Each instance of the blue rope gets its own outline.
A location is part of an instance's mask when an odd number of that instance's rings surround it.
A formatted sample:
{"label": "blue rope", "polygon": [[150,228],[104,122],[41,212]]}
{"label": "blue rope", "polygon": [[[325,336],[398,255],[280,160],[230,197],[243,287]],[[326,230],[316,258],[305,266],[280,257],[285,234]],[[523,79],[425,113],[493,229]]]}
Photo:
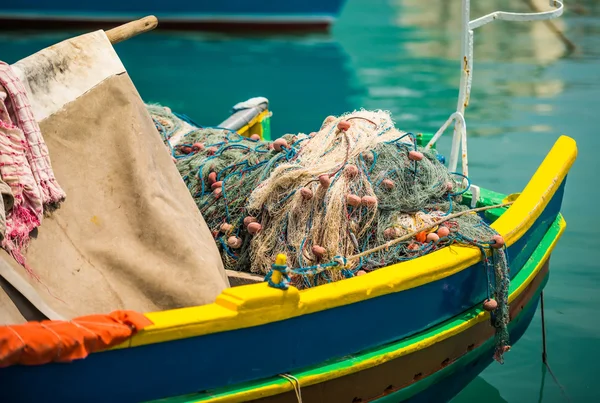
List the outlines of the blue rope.
{"label": "blue rope", "polygon": [[[231,169],[238,168],[236,167],[248,166],[248,161],[242,161],[242,162],[235,164],[230,165],[220,170],[217,174],[217,181],[220,181],[221,179],[222,173]],[[238,174],[238,172],[233,172],[236,174]]]}
{"label": "blue rope", "polygon": [[466,192],[470,189],[471,183],[470,179],[466,176],[457,172],[453,172],[449,173],[452,174],[460,176],[467,180],[467,184],[466,188],[458,192],[448,194],[449,210],[443,216],[447,216],[451,214],[453,210],[453,202],[452,197],[460,196]]}
{"label": "blue rope", "polygon": [[[267,281],[269,286],[275,288],[283,290],[288,290],[289,286],[290,279],[287,273],[287,266],[274,264],[272,266],[272,270],[266,275],[265,280]],[[272,279],[273,271],[277,271],[281,273],[281,282],[275,283]]]}
{"label": "blue rope", "polygon": [[[286,266],[274,264],[272,266],[272,271],[265,276],[265,279],[271,287],[288,290],[290,281],[289,274],[300,276],[306,278],[313,276],[314,281],[319,279],[315,277],[320,276],[328,282],[332,281],[326,271],[331,268],[340,266],[344,267],[348,264],[346,258],[342,256],[337,256],[330,262],[311,266],[292,269]],[[273,269],[282,273],[282,282],[277,284],[272,281],[272,277]]]}
{"label": "blue rope", "polygon": [[391,130],[393,126],[388,126],[388,127],[384,129],[379,133],[378,132],[378,136],[380,136],[384,134],[390,130]]}
{"label": "blue rope", "polygon": [[452,172],[449,174],[457,175],[467,180],[467,184],[466,188],[459,192],[449,194],[449,196],[453,197],[461,195],[468,191],[470,189],[471,183],[470,179],[466,176],[460,173],[456,172]]}
{"label": "blue rope", "polygon": [[238,256],[234,254],[231,252],[229,247],[222,238],[219,238],[218,240],[221,245],[222,245],[223,249],[227,254],[227,255],[236,260],[238,260]]}
{"label": "blue rope", "polygon": [[280,154],[275,157],[269,160],[268,165],[267,169],[266,167],[260,179],[261,183],[270,173],[270,170],[272,166],[280,160],[286,156],[282,154]]}
{"label": "blue rope", "polygon": [[[406,137],[410,137],[414,146],[414,147],[416,151],[416,137],[413,133],[409,132],[408,132],[398,138],[395,139],[384,143],[387,144],[395,144],[400,147],[405,146],[405,144],[399,145],[401,144],[397,144],[399,141]],[[382,134],[389,130],[389,127],[388,129],[381,133]]]}
{"label": "blue rope", "polygon": [[196,127],[197,128],[202,128],[202,126],[198,124],[194,121],[188,116],[184,114],[180,113],[172,112],[175,116],[191,125]]}

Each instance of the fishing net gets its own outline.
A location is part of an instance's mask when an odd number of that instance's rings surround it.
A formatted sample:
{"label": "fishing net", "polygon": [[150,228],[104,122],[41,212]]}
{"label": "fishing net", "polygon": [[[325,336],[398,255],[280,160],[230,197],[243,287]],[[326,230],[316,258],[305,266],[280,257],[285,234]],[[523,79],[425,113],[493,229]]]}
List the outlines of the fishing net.
{"label": "fishing net", "polygon": [[[327,117],[318,131],[308,134],[287,134],[273,142],[262,141],[255,135],[249,139],[227,129],[197,127],[180,136],[176,145],[169,141],[187,120],[158,105],[149,105],[148,109],[172,154],[181,175],[214,236],[227,269],[262,274],[274,286],[285,289],[288,284],[304,288],[361,275],[391,264],[416,258],[454,243],[470,244],[481,248],[488,276],[488,300],[495,296],[494,318],[497,331],[497,358],[500,362],[508,342],[508,269],[503,249],[491,248],[502,239],[480,216],[461,203],[462,195],[469,187],[469,178],[448,171],[436,151],[418,147],[415,136],[397,129],[388,112],[360,110],[337,117]],[[280,271],[283,281],[272,282],[273,271]],[[286,263],[274,263],[281,253],[287,257]]]}

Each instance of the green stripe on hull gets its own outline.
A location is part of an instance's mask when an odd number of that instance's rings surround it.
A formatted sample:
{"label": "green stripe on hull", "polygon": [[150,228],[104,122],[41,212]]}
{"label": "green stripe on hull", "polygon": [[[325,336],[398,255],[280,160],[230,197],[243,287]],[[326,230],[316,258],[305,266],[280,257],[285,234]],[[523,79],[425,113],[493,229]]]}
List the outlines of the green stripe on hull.
{"label": "green stripe on hull", "polygon": [[[302,378],[340,371],[346,371],[364,361],[402,349],[458,326],[480,314],[482,310],[478,308],[474,308],[446,322],[406,339],[359,353],[341,360],[326,362],[319,366],[291,373],[302,382]],[[186,395],[158,400],[155,402],[172,403],[185,403],[200,402],[224,396],[233,395],[254,389],[277,385],[284,385],[290,382],[281,378],[271,378],[264,380],[251,382],[244,384],[203,393]],[[560,233],[562,216],[559,214],[533,253],[523,267],[511,282],[510,293],[512,293],[524,283],[530,275],[542,261],[546,253]],[[418,382],[436,382],[440,378],[445,376],[439,371]],[[493,338],[489,338],[488,342],[493,342]]]}
{"label": "green stripe on hull", "polygon": [[[475,349],[459,358],[451,364],[423,379],[395,392],[373,401],[375,403],[397,403],[406,401],[429,388],[433,387],[445,378],[465,369],[471,363],[489,353],[494,347],[494,338],[492,337]],[[544,279],[537,289],[532,298],[515,319],[508,326],[510,333],[517,326],[517,322],[523,319],[523,316],[527,316],[527,311],[537,304],[537,299],[548,281],[549,276],[547,273]]]}

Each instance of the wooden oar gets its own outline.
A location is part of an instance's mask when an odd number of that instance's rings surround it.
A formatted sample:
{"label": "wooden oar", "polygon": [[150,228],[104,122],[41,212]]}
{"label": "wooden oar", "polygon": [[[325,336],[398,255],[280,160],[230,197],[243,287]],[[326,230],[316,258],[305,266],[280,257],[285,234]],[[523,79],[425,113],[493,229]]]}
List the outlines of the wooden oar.
{"label": "wooden oar", "polygon": [[106,34],[113,45],[143,33],[153,30],[158,24],[158,19],[154,16],[146,16],[144,18],[127,23],[106,31]]}

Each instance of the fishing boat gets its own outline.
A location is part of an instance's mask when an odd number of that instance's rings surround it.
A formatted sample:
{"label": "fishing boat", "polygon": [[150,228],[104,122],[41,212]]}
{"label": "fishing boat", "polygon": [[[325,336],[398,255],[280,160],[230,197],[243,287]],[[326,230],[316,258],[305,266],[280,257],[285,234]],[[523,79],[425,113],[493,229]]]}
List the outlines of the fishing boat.
{"label": "fishing boat", "polygon": [[[217,271],[219,256],[206,224],[197,210],[163,146],[174,142],[185,155],[202,149],[203,145],[181,143],[182,139],[158,137],[166,122],[150,117],[111,44],[153,27],[152,18],[106,32],[98,31],[57,44],[12,65],[23,82],[52,156],[52,164],[69,197],[45,219],[25,256],[44,283],[35,280],[7,254],[0,259],[0,274],[10,286],[4,286],[3,316],[25,319],[0,328],[0,386],[5,400],[13,402],[45,401],[180,402],[421,402],[450,400],[492,362],[498,350],[497,308],[491,305],[488,255],[505,251],[510,269],[510,286],[504,295],[510,344],[516,344],[534,318],[549,276],[549,259],[567,225],[560,212],[567,175],[578,154],[574,139],[560,135],[524,189],[506,196],[472,183],[460,196],[465,212],[478,215],[499,237],[483,251],[471,245],[451,244],[421,256],[337,281],[301,289],[288,282],[287,256],[279,254],[267,276]],[[463,0],[461,79],[457,109],[435,135],[417,134],[413,140],[425,150],[432,149],[451,123],[455,130],[447,168],[454,173],[461,161],[461,177],[468,178],[467,132],[464,114],[469,98],[473,69],[473,30],[493,20],[540,20],[561,16],[563,3],[552,1],[553,10],[534,14],[497,12],[471,21],[468,0]],[[238,104],[216,130],[256,140],[268,137],[271,115],[267,99],[257,98]],[[180,134],[200,126],[187,116],[177,114]],[[29,309],[50,320],[39,322],[26,317]],[[175,304],[183,307],[165,310],[145,308]],[[341,133],[351,124],[334,121]],[[381,247],[391,249],[394,240]],[[344,268],[345,260],[334,262]]]}
{"label": "fishing boat", "polygon": [[320,0],[304,1],[296,0],[278,1],[262,0],[250,2],[237,0],[213,1],[204,0],[200,1],[178,0],[173,2],[141,1],[123,3],[115,0],[100,2],[81,2],[65,1],[50,3],[38,0],[23,0],[13,4],[5,3],[0,6],[0,25],[5,29],[23,28],[30,25],[37,29],[56,27],[62,29],[66,27],[101,26],[133,20],[148,14],[154,14],[161,20],[161,29],[227,30],[321,31],[328,29],[338,16],[345,2],[344,0]]}

